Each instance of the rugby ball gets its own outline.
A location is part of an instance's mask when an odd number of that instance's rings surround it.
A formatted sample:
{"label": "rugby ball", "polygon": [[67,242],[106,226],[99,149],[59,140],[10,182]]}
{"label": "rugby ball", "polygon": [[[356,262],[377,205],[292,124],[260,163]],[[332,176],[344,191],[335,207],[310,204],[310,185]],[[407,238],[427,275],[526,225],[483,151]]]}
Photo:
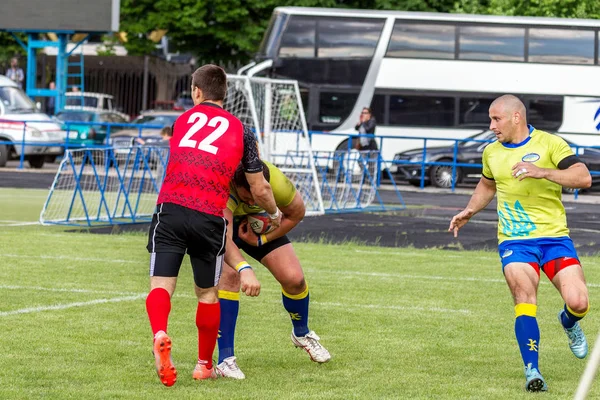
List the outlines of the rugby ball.
{"label": "rugby ball", "polygon": [[262,213],[250,214],[247,217],[248,222],[252,230],[258,235],[265,234],[271,232],[274,228],[267,212],[260,212]]}

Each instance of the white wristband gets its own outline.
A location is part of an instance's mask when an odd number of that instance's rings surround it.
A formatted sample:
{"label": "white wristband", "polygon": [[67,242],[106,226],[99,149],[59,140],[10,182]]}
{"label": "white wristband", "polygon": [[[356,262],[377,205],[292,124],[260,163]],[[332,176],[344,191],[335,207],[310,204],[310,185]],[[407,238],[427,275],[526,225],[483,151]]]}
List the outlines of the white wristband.
{"label": "white wristband", "polygon": [[276,213],[272,214],[269,214],[269,218],[272,220],[274,220],[278,218],[280,214],[280,212],[278,208],[276,209]]}

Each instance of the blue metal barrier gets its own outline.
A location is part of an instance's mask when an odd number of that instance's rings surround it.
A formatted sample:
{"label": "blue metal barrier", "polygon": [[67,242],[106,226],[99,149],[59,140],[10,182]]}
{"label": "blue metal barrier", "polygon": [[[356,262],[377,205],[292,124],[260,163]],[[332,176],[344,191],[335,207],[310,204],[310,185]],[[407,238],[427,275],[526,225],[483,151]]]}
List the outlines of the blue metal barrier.
{"label": "blue metal barrier", "polygon": [[[79,132],[71,127],[74,125],[83,126],[102,127],[106,127],[106,135],[105,142],[109,141],[112,133],[117,133],[115,128],[130,129],[137,129],[138,132],[137,137],[142,138],[144,129],[157,130],[164,128],[164,125],[148,125],[124,123],[89,122],[71,121],[60,121],[53,120],[49,121],[27,120],[18,121],[0,118],[0,124],[4,123],[9,124],[22,124],[21,140],[17,141],[0,140],[0,145],[8,145],[20,149],[18,170],[23,168],[27,156],[61,155],[59,154],[45,154],[45,151],[37,152],[26,155],[27,146],[38,147],[42,148],[47,147],[58,147],[62,148],[61,154],[63,154],[65,149],[90,148],[106,148],[108,144],[100,143],[91,145],[86,143],[72,143],[76,138],[71,137],[71,132]],[[38,129],[34,125],[40,126],[44,124],[55,125],[49,128],[58,126],[65,132],[63,141],[41,141],[27,140],[27,135],[28,131],[39,131],[38,134],[48,132],[57,132],[56,128],[46,131]],[[5,128],[10,131],[16,131],[13,129]]]}
{"label": "blue metal barrier", "polygon": [[[450,189],[453,193],[456,189],[457,171],[460,168],[483,168],[482,164],[474,163],[462,163],[458,161],[458,151],[460,143],[492,143],[494,140],[483,140],[466,138],[462,139],[430,137],[401,136],[362,134],[349,134],[312,131],[308,131],[311,142],[314,135],[326,135],[337,136],[348,139],[348,151],[352,151],[351,143],[353,139],[363,137],[374,138],[378,140],[380,150],[385,144],[385,139],[402,140],[420,140],[423,142],[421,161],[395,160],[391,160],[381,159],[378,166],[378,170],[377,185],[380,185],[383,172],[382,164],[386,165],[420,165],[420,180],[419,185],[422,190],[425,187],[427,167],[436,166],[448,166],[452,168],[452,180]],[[427,161],[428,142],[432,141],[444,141],[453,143],[453,153],[452,160],[443,162]],[[600,150],[600,146],[589,146],[571,145],[576,155],[580,155],[580,149],[591,149]],[[590,174],[594,177],[600,176],[600,171],[590,170]],[[577,200],[580,190],[575,189],[574,196]],[[388,169],[388,173],[392,176]],[[392,182],[394,186],[396,182]]]}

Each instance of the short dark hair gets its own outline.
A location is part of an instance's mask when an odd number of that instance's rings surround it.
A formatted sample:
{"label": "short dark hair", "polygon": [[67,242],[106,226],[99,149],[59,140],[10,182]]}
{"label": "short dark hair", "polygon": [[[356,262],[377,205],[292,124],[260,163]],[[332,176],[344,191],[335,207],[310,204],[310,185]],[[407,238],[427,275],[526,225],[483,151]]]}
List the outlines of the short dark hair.
{"label": "short dark hair", "polygon": [[371,114],[372,114],[372,109],[369,107],[363,107],[363,110],[365,110]]}
{"label": "short dark hair", "polygon": [[204,100],[223,101],[225,97],[227,89],[227,76],[223,68],[212,64],[206,64],[196,70],[192,75],[192,86],[197,87],[202,91]]}
{"label": "short dark hair", "polygon": [[[242,164],[240,164],[235,172],[233,181],[235,186],[242,187],[250,192],[250,186],[247,180],[244,169]],[[263,175],[268,182],[270,182],[270,172],[268,166],[261,160],[263,167],[262,171]]]}
{"label": "short dark hair", "polygon": [[163,127],[160,133],[162,135],[172,137],[173,135],[172,128],[169,126],[165,126],[167,127]]}

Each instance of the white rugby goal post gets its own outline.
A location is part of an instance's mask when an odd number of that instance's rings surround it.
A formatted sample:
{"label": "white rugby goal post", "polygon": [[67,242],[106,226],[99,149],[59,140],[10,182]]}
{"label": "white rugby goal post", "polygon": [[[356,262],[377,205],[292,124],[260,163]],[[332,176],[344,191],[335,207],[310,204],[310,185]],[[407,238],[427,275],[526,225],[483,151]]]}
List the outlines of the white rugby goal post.
{"label": "white rugby goal post", "polygon": [[314,157],[310,144],[304,111],[297,82],[293,80],[270,79],[235,75],[229,75],[228,80],[228,91],[224,108],[240,119],[244,123],[252,128],[256,134],[259,144],[261,158],[274,164],[293,182],[304,200],[307,215],[323,215],[325,211]]}

